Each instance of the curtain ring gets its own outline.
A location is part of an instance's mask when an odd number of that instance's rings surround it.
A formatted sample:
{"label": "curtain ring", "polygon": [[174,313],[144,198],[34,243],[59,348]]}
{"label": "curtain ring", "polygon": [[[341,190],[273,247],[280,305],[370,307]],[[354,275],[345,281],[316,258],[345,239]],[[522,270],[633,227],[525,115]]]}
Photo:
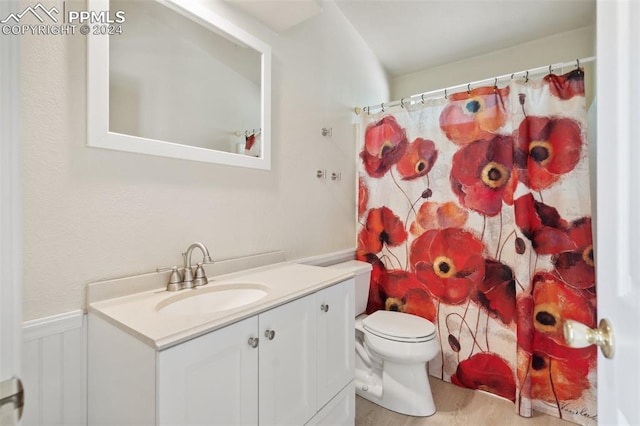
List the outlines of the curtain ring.
{"label": "curtain ring", "polygon": [[553,74],[552,73],[552,65],[549,65],[549,75]]}
{"label": "curtain ring", "polygon": [[512,81],[514,78],[515,73],[512,73],[510,78],[511,78]]}
{"label": "curtain ring", "polygon": [[579,70],[580,67],[580,63],[578,58],[576,61],[576,66]]}
{"label": "curtain ring", "polygon": [[381,111],[384,112],[385,112],[384,105],[384,103],[381,103]]}
{"label": "curtain ring", "polygon": [[447,88],[445,88],[444,91],[444,98],[447,99],[448,99]]}
{"label": "curtain ring", "polygon": [[405,109],[403,108],[405,108],[404,99],[405,98],[401,98],[401,108]]}
{"label": "curtain ring", "polygon": [[370,115],[370,107],[368,106],[365,108],[366,110],[367,115]]}
{"label": "curtain ring", "polygon": [[497,90],[498,89],[497,85],[497,81],[498,81],[497,77],[494,77],[494,90]]}
{"label": "curtain ring", "polygon": [[525,79],[525,83],[528,83],[529,77],[528,79],[529,73],[529,72],[527,69]]}
{"label": "curtain ring", "polygon": [[468,83],[467,88],[467,93],[470,94],[470,89],[471,91],[470,87],[470,83]]}
{"label": "curtain ring", "polygon": [[424,104],[424,94],[425,93],[421,94],[421,103]]}

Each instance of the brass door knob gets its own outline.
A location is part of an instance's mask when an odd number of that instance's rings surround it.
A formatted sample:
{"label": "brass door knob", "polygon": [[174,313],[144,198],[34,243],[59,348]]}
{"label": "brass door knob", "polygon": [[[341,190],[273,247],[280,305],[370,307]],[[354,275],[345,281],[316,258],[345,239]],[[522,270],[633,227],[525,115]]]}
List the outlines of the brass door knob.
{"label": "brass door knob", "polygon": [[575,348],[582,348],[594,344],[599,347],[606,358],[611,359],[614,354],[614,338],[612,326],[608,320],[604,318],[600,320],[598,328],[592,329],[583,324],[573,320],[566,320],[564,324],[564,337],[568,346]]}

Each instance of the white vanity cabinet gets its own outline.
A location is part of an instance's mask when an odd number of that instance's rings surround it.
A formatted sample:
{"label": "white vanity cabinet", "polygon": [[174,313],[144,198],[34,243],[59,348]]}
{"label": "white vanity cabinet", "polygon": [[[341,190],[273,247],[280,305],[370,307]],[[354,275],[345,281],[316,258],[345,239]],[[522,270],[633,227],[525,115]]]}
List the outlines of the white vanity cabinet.
{"label": "white vanity cabinet", "polygon": [[127,425],[131,424],[168,425],[252,425],[354,424],[355,394],[352,386],[354,354],[353,278],[158,352],[95,315],[91,315],[89,326],[89,425]]}

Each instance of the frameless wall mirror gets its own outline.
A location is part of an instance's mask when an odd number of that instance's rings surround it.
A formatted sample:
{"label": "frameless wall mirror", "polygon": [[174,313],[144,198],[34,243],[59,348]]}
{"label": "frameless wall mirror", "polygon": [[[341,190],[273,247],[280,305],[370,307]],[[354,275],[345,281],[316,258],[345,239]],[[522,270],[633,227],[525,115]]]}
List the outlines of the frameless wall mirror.
{"label": "frameless wall mirror", "polygon": [[201,3],[190,0],[155,0],[137,1],[115,0],[88,0],[88,9],[99,13],[108,11],[110,17],[124,17],[124,22],[107,25],[88,24],[88,146],[183,159],[270,170],[270,46],[224,19]]}

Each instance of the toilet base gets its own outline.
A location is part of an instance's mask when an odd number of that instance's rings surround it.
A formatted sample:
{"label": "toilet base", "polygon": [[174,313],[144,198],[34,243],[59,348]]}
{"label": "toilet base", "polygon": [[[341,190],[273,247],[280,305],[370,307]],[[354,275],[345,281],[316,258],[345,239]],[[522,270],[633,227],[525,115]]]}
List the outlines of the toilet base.
{"label": "toilet base", "polygon": [[385,361],[382,376],[369,369],[361,370],[357,368],[355,382],[357,395],[385,408],[406,415],[424,417],[432,415],[436,412],[425,363],[411,365],[401,364]]}

